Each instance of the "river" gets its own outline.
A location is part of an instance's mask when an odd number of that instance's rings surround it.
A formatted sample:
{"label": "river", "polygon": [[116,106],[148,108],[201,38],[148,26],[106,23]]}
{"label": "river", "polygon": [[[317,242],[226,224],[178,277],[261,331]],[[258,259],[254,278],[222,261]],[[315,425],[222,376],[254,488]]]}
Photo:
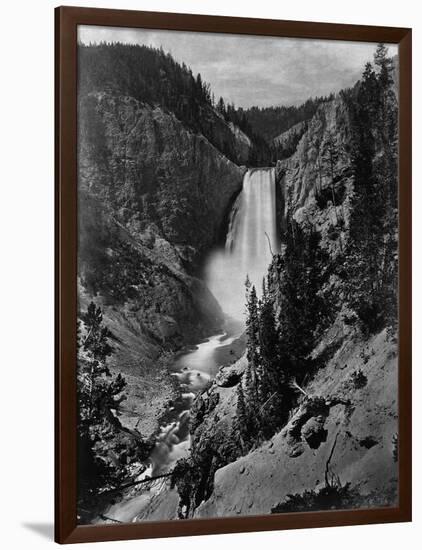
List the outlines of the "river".
{"label": "river", "polygon": [[[243,332],[243,324],[231,322],[228,331],[209,337],[187,352],[180,354],[173,365],[172,374],[178,379],[180,386],[180,399],[174,407],[174,419],[161,427],[156,444],[150,456],[148,469],[136,479],[139,481],[171,472],[176,462],[181,458],[188,456],[190,448],[189,421],[190,408],[196,395],[208,387],[219,369],[218,352],[225,349],[232,351],[230,347]],[[121,501],[111,504],[104,513],[105,517],[117,522],[130,522],[135,521],[149,509],[154,498],[168,487],[168,481],[159,479],[145,489],[145,485],[141,490],[133,488],[128,492]],[[100,520],[106,522],[110,520]],[[235,354],[231,357],[236,358]]]}

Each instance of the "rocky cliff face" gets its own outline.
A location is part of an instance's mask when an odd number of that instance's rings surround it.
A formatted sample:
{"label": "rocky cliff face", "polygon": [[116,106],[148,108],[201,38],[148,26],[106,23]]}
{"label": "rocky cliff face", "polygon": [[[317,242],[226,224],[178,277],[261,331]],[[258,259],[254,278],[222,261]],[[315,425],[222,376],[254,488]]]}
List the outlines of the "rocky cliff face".
{"label": "rocky cliff face", "polygon": [[[203,254],[216,244],[221,235],[230,206],[241,188],[244,169],[231,162],[201,135],[192,133],[171,113],[143,104],[132,98],[104,93],[91,93],[81,97],[79,107],[79,237],[80,309],[93,299],[102,307],[106,323],[114,334],[116,352],[112,360],[129,382],[126,424],[135,425],[150,433],[156,426],[146,424],[151,412],[139,423],[144,407],[145,386],[148,385],[148,399],[162,407],[171,393],[171,381],[160,383],[156,375],[163,370],[167,354],[220,328],[223,318],[220,307],[201,281],[195,275]],[[245,142],[239,141],[239,149],[245,148]]]}
{"label": "rocky cliff face", "polygon": [[[209,249],[218,239],[231,202],[241,188],[242,177],[245,170],[232,163],[200,134],[193,134],[171,113],[141,103],[130,97],[117,97],[104,93],[95,93],[82,98],[80,104],[80,114],[81,124],[79,188],[97,197],[112,211],[116,218],[135,237],[147,229],[160,235],[172,245],[180,259],[190,268],[204,251]],[[238,139],[239,148],[244,147],[244,139]],[[220,121],[227,133],[228,129],[224,121]]]}
{"label": "rocky cliff face", "polygon": [[346,105],[341,96],[336,96],[333,100],[320,105],[315,115],[306,125],[306,130],[302,135],[293,154],[288,158],[278,162],[276,170],[280,209],[281,237],[285,231],[285,225],[288,215],[292,215],[297,222],[306,227],[313,225],[321,233],[322,244],[333,253],[341,247],[340,241],[346,239],[346,231],[349,217],[350,197],[353,190],[353,180],[351,168],[350,150],[351,134],[349,113]]}
{"label": "rocky cliff face", "polygon": [[307,121],[301,121],[279,135],[272,140],[272,145],[277,153],[277,159],[284,159],[290,157],[294,153],[301,138],[305,132],[307,128]]}

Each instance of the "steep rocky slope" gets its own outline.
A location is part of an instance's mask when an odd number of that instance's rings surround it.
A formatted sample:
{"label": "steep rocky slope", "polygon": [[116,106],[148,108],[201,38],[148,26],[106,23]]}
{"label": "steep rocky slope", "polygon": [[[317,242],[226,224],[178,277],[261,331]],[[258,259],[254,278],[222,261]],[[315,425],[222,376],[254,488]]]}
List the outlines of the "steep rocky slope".
{"label": "steep rocky slope", "polygon": [[298,123],[294,125],[273,139],[272,145],[276,152],[276,157],[279,159],[284,159],[290,157],[295,151],[300,140],[307,128],[307,120]]}
{"label": "steep rocky slope", "polygon": [[[105,321],[115,336],[115,352],[113,362],[117,370],[125,375],[129,385],[129,398],[124,407],[123,422],[149,433],[157,428],[159,414],[143,414],[151,403],[154,410],[162,410],[172,392],[173,382],[164,376],[166,362],[172,352],[217,330],[223,321],[221,309],[200,279],[195,274],[204,253],[217,243],[221,236],[231,204],[241,187],[244,170],[230,161],[201,135],[192,133],[172,114],[125,96],[97,92],[81,96],[79,106],[79,232],[80,309],[84,308],[92,298],[103,308]],[[238,147],[245,147],[243,136]]]}
{"label": "steep rocky slope", "polygon": [[230,161],[201,135],[192,133],[173,115],[157,107],[153,108],[130,97],[116,96],[104,93],[94,93],[82,98],[80,102],[81,137],[79,155],[79,188],[102,200],[104,204],[128,230],[134,236],[147,229],[154,231],[171,243],[182,261],[190,265],[206,250],[215,243],[221,232],[225,216],[235,195],[240,191],[244,170]]}
{"label": "steep rocky slope", "polygon": [[307,126],[307,120],[296,123],[287,130],[283,132],[277,136],[272,140],[274,144],[278,144],[281,145],[286,146],[290,140],[294,137],[299,136],[298,141],[306,130]]}
{"label": "steep rocky slope", "polygon": [[[204,81],[199,73],[195,75],[184,63],[180,64],[168,53],[163,50],[143,45],[116,43],[87,44],[79,44],[78,50],[79,72],[78,84],[80,96],[107,91],[118,97],[128,96],[150,106],[158,106],[167,113],[172,113],[187,129],[196,134],[201,134],[229,159],[237,164],[245,164],[248,160],[253,141],[240,130],[241,118],[237,117],[233,119],[225,109],[224,117],[214,104],[210,85]],[[233,107],[230,114],[235,115]]]}
{"label": "steep rocky slope", "polygon": [[[302,396],[287,425],[264,445],[217,471],[214,480],[214,489],[211,497],[197,508],[194,517],[211,517],[270,513],[273,507],[286,499],[289,494],[303,493],[305,489],[316,490],[324,486],[327,464],[331,475],[338,476],[342,484],[349,483],[367,498],[366,505],[394,505],[397,485],[397,464],[394,457],[394,440],[397,430],[397,352],[395,344],[387,340],[384,332],[363,343],[349,335],[337,353],[305,388],[307,396]],[[219,389],[218,393],[225,393],[224,404],[230,399],[236,400],[235,390]],[[357,382],[355,373],[361,371],[361,382]],[[217,409],[212,413],[216,416],[224,412]]]}

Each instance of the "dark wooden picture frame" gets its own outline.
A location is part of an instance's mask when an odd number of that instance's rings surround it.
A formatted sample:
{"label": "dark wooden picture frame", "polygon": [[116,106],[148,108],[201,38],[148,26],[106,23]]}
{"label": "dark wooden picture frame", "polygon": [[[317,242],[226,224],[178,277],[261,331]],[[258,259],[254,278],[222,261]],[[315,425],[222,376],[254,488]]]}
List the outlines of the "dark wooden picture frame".
{"label": "dark wooden picture frame", "polygon": [[[56,77],[55,100],[55,159],[56,199],[55,252],[56,256],[55,387],[55,462],[56,466],[55,497],[55,541],[61,543],[70,543],[145,538],[333,526],[410,521],[411,517],[411,29],[237,18],[68,7],[58,7],[55,14],[55,65]],[[77,526],[76,491],[77,393],[76,389],[77,265],[77,25],[91,25],[258,35],[266,36],[395,43],[399,46],[400,77],[399,82],[399,454],[399,505],[394,508],[386,508],[279,514],[257,516],[134,523],[121,525]]]}

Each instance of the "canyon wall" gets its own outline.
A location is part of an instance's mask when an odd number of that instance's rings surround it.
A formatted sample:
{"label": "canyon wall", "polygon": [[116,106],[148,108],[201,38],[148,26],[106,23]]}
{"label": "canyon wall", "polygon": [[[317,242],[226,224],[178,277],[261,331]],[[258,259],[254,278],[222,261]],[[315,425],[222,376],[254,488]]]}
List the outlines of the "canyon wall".
{"label": "canyon wall", "polygon": [[[126,404],[130,418],[124,420],[131,425],[142,416],[145,381],[140,378],[148,375],[152,402],[157,397],[160,407],[171,394],[171,381],[161,383],[154,378],[172,352],[219,329],[223,321],[222,310],[201,280],[195,276],[203,256],[221,239],[232,203],[241,188],[244,169],[231,162],[202,135],[187,128],[170,112],[140,102],[130,97],[97,92],[81,95],[79,103],[79,171],[78,178],[79,200],[79,263],[80,309],[84,309],[92,298],[103,310],[105,322],[114,335],[116,352],[112,359],[118,372],[122,372],[133,389]],[[220,120],[225,132],[230,132],[242,150],[245,146],[244,136],[238,138],[224,121]],[[139,423],[149,432],[148,413]]]}

